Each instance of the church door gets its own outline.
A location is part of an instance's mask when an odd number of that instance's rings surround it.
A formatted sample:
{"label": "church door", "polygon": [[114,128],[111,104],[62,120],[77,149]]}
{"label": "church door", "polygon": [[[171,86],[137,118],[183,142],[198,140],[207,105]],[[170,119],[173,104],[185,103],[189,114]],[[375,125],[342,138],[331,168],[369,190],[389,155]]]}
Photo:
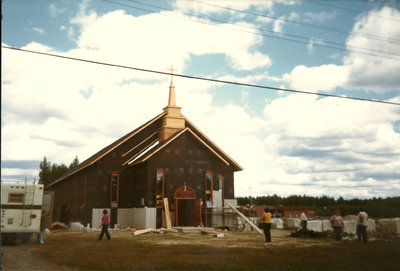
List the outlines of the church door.
{"label": "church door", "polygon": [[185,185],[178,188],[175,193],[174,198],[175,208],[175,226],[197,226],[201,224],[201,199],[198,199],[194,190],[190,187]]}

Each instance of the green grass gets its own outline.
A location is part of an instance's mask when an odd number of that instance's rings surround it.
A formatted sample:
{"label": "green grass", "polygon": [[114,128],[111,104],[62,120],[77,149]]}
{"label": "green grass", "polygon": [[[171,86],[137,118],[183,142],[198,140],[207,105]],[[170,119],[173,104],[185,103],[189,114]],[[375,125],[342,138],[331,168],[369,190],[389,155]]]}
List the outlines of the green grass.
{"label": "green grass", "polygon": [[354,241],[336,242],[330,240],[318,241],[313,245],[302,246],[303,241],[311,244],[313,240],[298,240],[291,243],[278,244],[277,242],[267,245],[263,242],[263,238],[255,234],[228,234],[223,238],[202,235],[152,234],[137,236],[130,234],[125,236],[114,234],[112,241],[96,241],[97,235],[93,233],[72,234],[68,233],[57,233],[46,238],[46,244],[38,247],[33,252],[49,262],[68,267],[75,270],[308,270],[363,270],[400,270],[400,240],[382,241],[372,241],[366,244],[361,244]]}

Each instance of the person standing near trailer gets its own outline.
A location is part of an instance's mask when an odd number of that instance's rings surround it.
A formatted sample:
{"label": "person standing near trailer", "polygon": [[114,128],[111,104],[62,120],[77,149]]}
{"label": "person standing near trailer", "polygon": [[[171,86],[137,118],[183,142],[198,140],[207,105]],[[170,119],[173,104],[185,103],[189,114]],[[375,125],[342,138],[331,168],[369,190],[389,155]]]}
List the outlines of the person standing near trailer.
{"label": "person standing near trailer", "polygon": [[267,206],[264,210],[264,213],[262,217],[263,224],[263,228],[266,241],[267,242],[271,242],[271,235],[270,231],[271,227],[271,217],[272,215],[269,208]]}
{"label": "person standing near trailer", "polygon": [[302,229],[307,229],[307,215],[306,217],[307,210],[305,210],[301,213],[300,217]]}
{"label": "person standing near trailer", "polygon": [[100,234],[98,238],[98,241],[102,240],[102,239],[105,233],[106,234],[107,240],[111,240],[111,238],[110,234],[108,230],[110,222],[110,217],[107,211],[108,210],[103,210],[103,215],[101,225],[102,229]]}
{"label": "person standing near trailer", "polygon": [[331,217],[331,224],[334,230],[336,240],[341,241],[342,239],[342,233],[344,226],[344,222],[339,210],[336,210],[336,214]]}
{"label": "person standing near trailer", "polygon": [[358,215],[357,233],[358,241],[365,243],[368,241],[367,231],[368,223],[368,215],[365,211],[364,209],[360,209],[360,211]]}

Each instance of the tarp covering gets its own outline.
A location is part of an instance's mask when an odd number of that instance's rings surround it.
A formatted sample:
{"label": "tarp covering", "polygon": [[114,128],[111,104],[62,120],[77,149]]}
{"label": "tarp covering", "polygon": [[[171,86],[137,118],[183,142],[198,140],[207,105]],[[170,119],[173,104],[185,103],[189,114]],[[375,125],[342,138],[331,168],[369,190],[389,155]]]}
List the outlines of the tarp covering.
{"label": "tarp covering", "polygon": [[307,221],[307,228],[308,230],[312,230],[316,232],[322,232],[322,221],[320,220],[310,220],[312,221]]}
{"label": "tarp covering", "polygon": [[287,227],[290,229],[296,228],[296,229],[300,227],[301,225],[301,220],[298,218],[289,218],[287,221]]}
{"label": "tarp covering", "polygon": [[271,228],[276,229],[283,229],[283,220],[281,219],[273,218],[275,219],[271,219]]}

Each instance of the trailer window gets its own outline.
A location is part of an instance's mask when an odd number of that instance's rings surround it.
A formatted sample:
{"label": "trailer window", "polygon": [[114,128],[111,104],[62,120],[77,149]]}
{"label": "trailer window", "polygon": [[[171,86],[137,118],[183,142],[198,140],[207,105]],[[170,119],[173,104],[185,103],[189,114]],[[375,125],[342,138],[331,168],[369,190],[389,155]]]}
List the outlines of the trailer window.
{"label": "trailer window", "polygon": [[23,203],[24,194],[22,194],[10,193],[8,196],[8,202],[11,203]]}

